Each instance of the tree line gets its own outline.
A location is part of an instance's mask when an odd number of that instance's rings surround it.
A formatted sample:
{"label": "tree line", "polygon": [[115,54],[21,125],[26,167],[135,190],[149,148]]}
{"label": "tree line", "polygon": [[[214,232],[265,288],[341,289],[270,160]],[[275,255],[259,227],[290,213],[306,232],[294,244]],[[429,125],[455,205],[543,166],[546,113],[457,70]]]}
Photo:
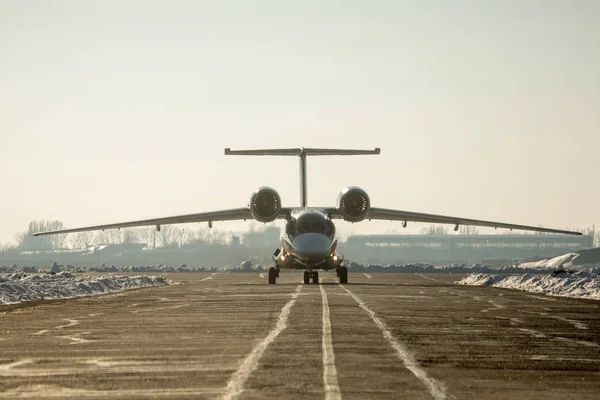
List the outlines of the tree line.
{"label": "tree line", "polygon": [[31,221],[27,229],[14,235],[18,245],[12,246],[5,244],[1,249],[6,252],[10,248],[19,251],[43,251],[63,249],[70,249],[83,250],[92,245],[134,243],[144,243],[151,247],[178,248],[205,245],[226,245],[231,241],[232,233],[213,228],[197,227],[178,227],[171,225],[163,225],[158,232],[155,227],[148,227],[113,229],[98,231],[88,231],[69,234],[46,235],[34,237],[33,233],[38,232],[65,229],[64,224],[60,221]]}

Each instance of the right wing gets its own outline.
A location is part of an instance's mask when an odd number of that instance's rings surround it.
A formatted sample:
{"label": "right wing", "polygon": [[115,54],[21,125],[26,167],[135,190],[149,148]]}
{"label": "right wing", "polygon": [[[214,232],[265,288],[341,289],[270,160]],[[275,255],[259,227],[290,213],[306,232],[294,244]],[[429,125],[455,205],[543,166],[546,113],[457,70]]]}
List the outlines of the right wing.
{"label": "right wing", "polygon": [[[173,224],[199,222],[228,221],[233,220],[242,220],[253,219],[250,208],[233,209],[183,215],[134,221],[101,225],[91,226],[79,228],[40,232],[34,233],[34,236],[69,233],[98,230],[127,228],[141,226],[157,226],[169,224]],[[286,218],[292,210],[288,208],[282,208],[277,218]]]}
{"label": "right wing", "polygon": [[463,225],[476,226],[524,230],[551,233],[578,235],[583,235],[579,232],[556,229],[539,227],[508,223],[473,219],[449,216],[433,214],[420,213],[416,212],[378,208],[371,208],[368,215],[367,219],[399,221],[404,221],[432,223],[451,224],[458,226]]}
{"label": "right wing", "polygon": [[[573,231],[532,226],[493,221],[472,219],[459,217],[399,210],[371,207],[365,220],[377,220],[400,221],[404,223],[411,222],[446,224],[451,224],[457,227],[462,225],[512,229],[551,233],[575,235],[582,235],[582,233]],[[338,208],[322,208],[320,209],[331,218],[342,219],[342,215]]]}

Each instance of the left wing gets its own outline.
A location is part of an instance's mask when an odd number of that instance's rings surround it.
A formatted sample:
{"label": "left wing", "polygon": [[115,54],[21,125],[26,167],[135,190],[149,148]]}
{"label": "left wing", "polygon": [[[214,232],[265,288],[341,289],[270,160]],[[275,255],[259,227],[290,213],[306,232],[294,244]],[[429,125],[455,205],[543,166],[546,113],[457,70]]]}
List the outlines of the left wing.
{"label": "left wing", "polygon": [[[161,225],[172,224],[198,222],[206,222],[234,220],[242,220],[253,219],[250,208],[233,209],[208,212],[175,216],[134,221],[102,225],[91,226],[79,228],[53,231],[39,232],[32,234],[36,236],[66,233],[70,233],[87,231],[125,228],[141,226],[150,226],[154,225],[158,227]],[[282,208],[277,218],[285,218],[290,212],[290,208]]]}
{"label": "left wing", "polygon": [[[551,233],[578,235],[583,235],[579,232],[563,230],[523,225],[483,220],[470,219],[464,218],[440,215],[398,210],[379,208],[370,208],[368,215],[365,219],[372,220],[384,220],[409,222],[437,223],[446,224],[452,224],[457,226],[464,225],[500,228],[524,230]],[[341,218],[341,214],[335,209],[329,209],[327,212],[331,218]]]}

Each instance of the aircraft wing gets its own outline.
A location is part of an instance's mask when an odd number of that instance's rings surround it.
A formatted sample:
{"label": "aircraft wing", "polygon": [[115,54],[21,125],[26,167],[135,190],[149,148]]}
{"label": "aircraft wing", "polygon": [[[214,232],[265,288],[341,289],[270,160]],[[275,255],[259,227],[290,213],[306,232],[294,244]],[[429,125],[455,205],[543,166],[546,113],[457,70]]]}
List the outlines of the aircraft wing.
{"label": "aircraft wing", "polygon": [[[72,233],[86,231],[127,228],[141,226],[156,226],[172,224],[199,222],[227,221],[232,220],[242,220],[253,219],[249,208],[239,208],[235,209],[223,210],[193,214],[175,216],[142,220],[84,227],[80,228],[68,229],[54,231],[38,232],[32,235],[37,236],[55,234]],[[282,208],[278,218],[284,218],[288,216],[291,211],[289,208]]]}
{"label": "aircraft wing", "polygon": [[[387,220],[392,221],[415,222],[430,223],[451,224],[459,226],[464,225],[511,229],[524,230],[551,233],[578,235],[583,235],[579,232],[563,230],[523,225],[481,220],[462,218],[442,215],[421,213],[415,212],[371,207],[366,219],[371,220]],[[331,218],[342,218],[338,211],[334,209],[328,212]]]}

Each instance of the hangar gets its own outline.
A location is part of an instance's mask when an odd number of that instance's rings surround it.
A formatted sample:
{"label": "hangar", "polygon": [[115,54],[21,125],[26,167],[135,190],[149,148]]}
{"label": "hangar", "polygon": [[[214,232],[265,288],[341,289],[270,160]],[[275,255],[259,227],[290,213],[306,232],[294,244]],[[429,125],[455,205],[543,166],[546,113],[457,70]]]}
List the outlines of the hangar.
{"label": "hangar", "polygon": [[490,235],[451,235],[357,235],[351,236],[338,247],[346,259],[361,262],[385,264],[394,263],[428,262],[433,264],[448,263],[476,263],[484,261],[491,264],[502,264],[519,261],[530,261],[557,256],[566,253],[593,248],[593,239],[589,236],[538,234]]}

